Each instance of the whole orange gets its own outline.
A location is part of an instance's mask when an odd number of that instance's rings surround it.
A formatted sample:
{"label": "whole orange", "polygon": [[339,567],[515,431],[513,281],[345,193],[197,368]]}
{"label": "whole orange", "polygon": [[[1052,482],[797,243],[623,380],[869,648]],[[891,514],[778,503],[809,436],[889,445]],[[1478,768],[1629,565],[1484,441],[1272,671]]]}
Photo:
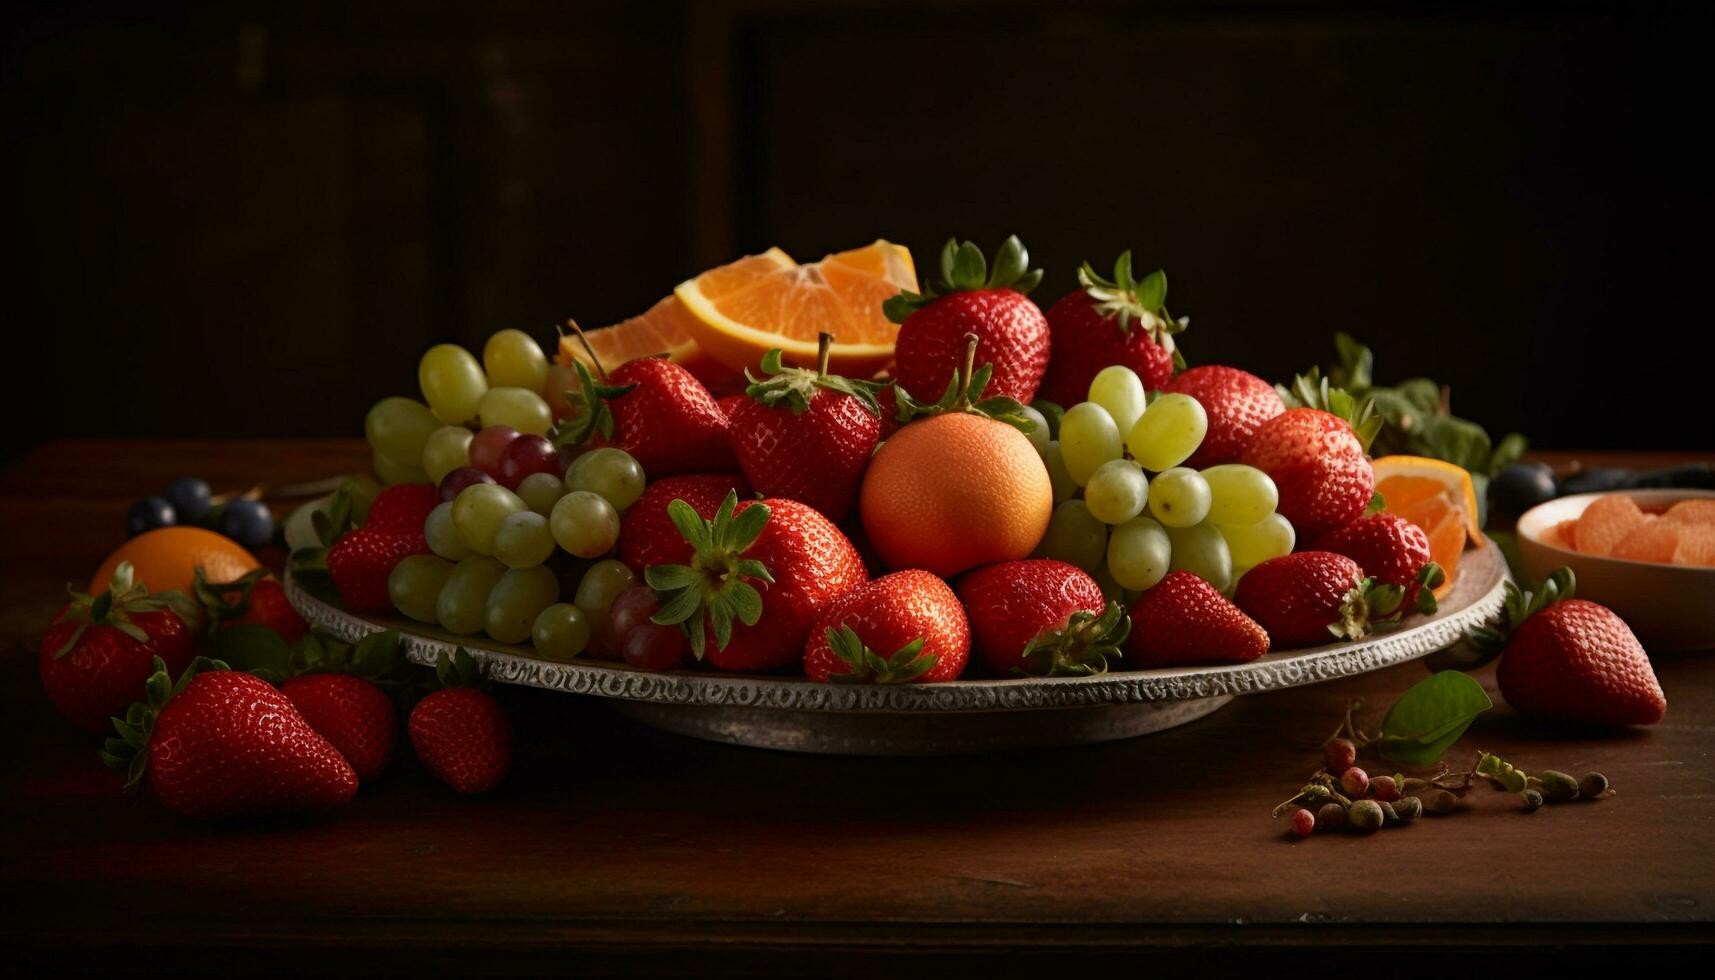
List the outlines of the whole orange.
{"label": "whole orange", "polygon": [[107,557],[95,573],[90,586],[90,595],[101,595],[120,561],[131,561],[135,571],[135,581],[145,584],[150,592],[182,591],[189,595],[193,590],[195,569],[200,565],[210,583],[232,582],[260,565],[246,549],[224,536],[199,527],[176,526],[155,529],[132,538]]}
{"label": "whole orange", "polygon": [[866,535],[883,562],[893,569],[922,568],[946,578],[982,564],[1026,558],[1034,550],[1047,528],[1053,508],[1050,479],[1041,459],[1024,434],[1009,425],[975,414],[957,413],[929,417],[906,425],[885,442],[870,463],[861,488],[860,509]]}

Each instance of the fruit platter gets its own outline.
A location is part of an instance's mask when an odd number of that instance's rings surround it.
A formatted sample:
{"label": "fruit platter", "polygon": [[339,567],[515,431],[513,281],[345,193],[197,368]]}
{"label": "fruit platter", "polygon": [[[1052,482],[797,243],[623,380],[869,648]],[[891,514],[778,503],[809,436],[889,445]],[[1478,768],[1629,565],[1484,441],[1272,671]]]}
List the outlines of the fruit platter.
{"label": "fruit platter", "polygon": [[490,679],[610,698],[618,710],[672,731],[745,744],[812,751],[920,754],[1128,738],[1203,717],[1235,696],[1373,670],[1445,648],[1500,609],[1507,564],[1482,538],[1469,474],[1440,460],[1368,454],[1383,419],[1315,371],[1281,387],[1230,365],[1189,366],[1178,340],[1190,321],[1167,312],[1165,273],[1135,276],[1128,253],[1104,276],[1086,263],[1074,288],[1044,312],[1029,296],[1042,277],[1016,237],[988,257],[974,243],[949,241],[923,283],[908,250],[882,241],[800,266],[778,248],[693,277],[642,316],[608,328],[563,330],[553,359],[522,331],[496,332],[479,356],[440,344],[419,361],[421,398],[384,398],[364,422],[381,488],[365,501],[347,490],[301,509],[284,592],[306,622],[344,643],[392,630],[407,658],[424,665],[465,653]]}

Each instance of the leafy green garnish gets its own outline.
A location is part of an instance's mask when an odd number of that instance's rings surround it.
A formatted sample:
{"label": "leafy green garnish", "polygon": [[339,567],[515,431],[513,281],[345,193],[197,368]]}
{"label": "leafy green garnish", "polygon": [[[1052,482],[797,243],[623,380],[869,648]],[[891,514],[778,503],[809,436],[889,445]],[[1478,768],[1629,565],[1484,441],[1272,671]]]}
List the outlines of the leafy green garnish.
{"label": "leafy green garnish", "polygon": [[1425,765],[1435,762],[1459,739],[1477,716],[1492,707],[1492,702],[1482,685],[1466,674],[1456,670],[1433,674],[1412,687],[1396,701],[1383,719],[1377,749],[1384,758],[1401,763]]}

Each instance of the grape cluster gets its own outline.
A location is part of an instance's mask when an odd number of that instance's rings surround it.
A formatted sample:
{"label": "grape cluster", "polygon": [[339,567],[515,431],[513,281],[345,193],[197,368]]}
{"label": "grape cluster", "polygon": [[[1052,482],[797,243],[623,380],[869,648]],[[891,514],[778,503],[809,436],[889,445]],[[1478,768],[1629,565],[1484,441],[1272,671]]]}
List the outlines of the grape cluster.
{"label": "grape cluster", "polygon": [[[1199,448],[1209,428],[1205,409],[1196,399],[1178,393],[1158,393],[1151,399],[1135,371],[1115,364],[1100,371],[1091,382],[1087,400],[1064,410],[1055,432],[1045,423],[1031,436],[1050,473],[1056,506],[1038,554],[1072,563],[1093,575],[1111,599],[1123,601],[1151,588],[1171,571],[1188,570],[1229,595],[1241,575],[1259,562],[1291,552],[1296,540],[1291,524],[1275,511],[1279,494],[1269,475],[1253,467],[1227,463],[1199,471],[1181,465]],[[1048,422],[1044,413],[1031,408],[1032,419]]]}

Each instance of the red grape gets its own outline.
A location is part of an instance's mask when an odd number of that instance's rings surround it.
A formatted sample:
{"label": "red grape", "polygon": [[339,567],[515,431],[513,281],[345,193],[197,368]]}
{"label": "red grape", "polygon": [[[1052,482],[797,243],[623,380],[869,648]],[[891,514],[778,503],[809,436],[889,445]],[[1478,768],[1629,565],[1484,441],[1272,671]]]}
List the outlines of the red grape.
{"label": "red grape", "polygon": [[1365,770],[1354,766],[1346,770],[1340,777],[1340,784],[1348,796],[1356,798],[1364,795],[1369,788],[1370,780]]}
{"label": "red grape", "polygon": [[469,448],[470,464],[494,477],[499,477],[502,453],[519,435],[517,430],[508,426],[488,426],[479,431],[472,439]]}
{"label": "red grape", "polygon": [[632,666],[644,669],[662,671],[669,670],[681,664],[688,646],[685,636],[677,626],[664,626],[645,621],[632,629],[624,638],[621,650],[623,659]]}
{"label": "red grape", "polygon": [[502,485],[514,490],[524,478],[536,473],[549,473],[559,476],[564,472],[561,466],[558,450],[544,437],[536,435],[523,435],[515,438],[506,447],[501,454],[497,476]]}
{"label": "red grape", "polygon": [[495,479],[487,473],[475,467],[461,467],[450,472],[443,478],[438,486],[439,502],[452,502],[464,488],[478,483],[496,483]]}
{"label": "red grape", "polygon": [[632,629],[645,622],[659,609],[659,603],[652,589],[645,585],[639,584],[628,587],[615,598],[609,610],[609,619],[615,641],[622,642]]}
{"label": "red grape", "polygon": [[1301,837],[1307,837],[1314,831],[1316,824],[1316,816],[1306,809],[1298,809],[1292,814],[1291,825],[1292,832]]}

